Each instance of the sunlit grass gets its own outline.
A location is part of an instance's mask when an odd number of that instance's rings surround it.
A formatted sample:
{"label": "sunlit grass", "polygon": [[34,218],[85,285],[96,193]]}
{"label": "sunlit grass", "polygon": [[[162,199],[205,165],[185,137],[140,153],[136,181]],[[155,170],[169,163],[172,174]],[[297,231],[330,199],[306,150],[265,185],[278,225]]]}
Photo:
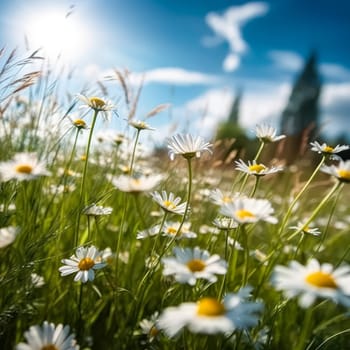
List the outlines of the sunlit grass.
{"label": "sunlit grass", "polygon": [[[29,72],[32,64],[41,59],[34,54],[23,61],[2,51],[2,67],[0,71],[1,130],[0,159],[0,335],[2,348],[11,349],[21,342],[30,342],[29,327],[48,323],[70,325],[64,336],[72,334],[82,349],[344,349],[348,347],[350,291],[349,245],[350,212],[347,201],[349,193],[349,163],[331,159],[337,148],[318,144],[305,156],[317,160],[314,166],[283,166],[283,160],[268,159],[263,152],[281,139],[273,128],[262,126],[257,129],[258,146],[254,157],[224,165],[217,160],[225,144],[212,144],[195,135],[171,135],[164,145],[164,152],[149,154],[142,152],[142,136],[153,131],[145,121],[134,121],[137,98],[131,103],[126,99],[111,118],[120,118],[121,129],[108,141],[98,142],[94,127],[101,113],[113,111],[108,96],[85,95],[88,113],[81,118],[71,117],[82,103],[72,96],[61,106],[58,91],[59,79],[51,82],[45,70],[27,76],[18,68],[24,64]],[[50,344],[42,344],[41,349],[69,349],[51,339]],[[126,82],[118,75],[124,96],[130,96]],[[17,157],[19,153],[31,154],[30,159]],[[149,113],[153,116],[164,109],[159,107]],[[289,277],[278,275],[283,270]]]}

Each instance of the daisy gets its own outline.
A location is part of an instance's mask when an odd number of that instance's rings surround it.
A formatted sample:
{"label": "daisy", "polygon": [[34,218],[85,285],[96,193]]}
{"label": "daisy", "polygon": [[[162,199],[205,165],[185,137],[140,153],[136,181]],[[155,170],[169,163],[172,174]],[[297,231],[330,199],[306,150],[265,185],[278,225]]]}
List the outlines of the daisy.
{"label": "daisy", "polygon": [[174,275],[175,280],[180,283],[187,283],[191,285],[195,285],[197,279],[205,279],[212,283],[216,282],[217,278],[215,274],[225,274],[227,271],[227,265],[226,261],[222,260],[217,254],[210,256],[209,252],[205,250],[201,250],[198,246],[193,249],[176,247],[173,250],[175,257],[162,258],[162,262],[164,265],[163,275],[167,276]]}
{"label": "daisy", "polygon": [[230,334],[236,330],[249,328],[256,325],[259,319],[256,313],[262,309],[262,304],[258,302],[253,302],[246,300],[250,297],[251,287],[244,287],[236,294],[231,293],[227,294],[222,302],[214,298],[209,297],[205,297],[195,302],[191,302],[183,303],[176,307],[167,307],[160,316],[157,325],[161,329],[170,337],[176,336],[183,328],[187,327],[191,332],[196,333],[214,334],[219,333]]}
{"label": "daisy", "polygon": [[299,306],[306,308],[311,306],[318,297],[332,300],[336,303],[340,303],[348,307],[350,306],[350,266],[348,265],[335,268],[330,264],[326,263],[321,264],[315,259],[310,259],[305,267],[296,261],[291,261],[288,267],[276,265],[272,279],[272,282],[276,289],[283,291],[287,298],[291,298],[299,296]]}
{"label": "daisy", "polygon": [[346,160],[346,161],[341,160],[338,165],[322,166],[320,170],[325,173],[329,174],[335,177],[340,181],[343,182],[350,183],[350,160]]}
{"label": "daisy", "polygon": [[141,320],[139,324],[143,334],[147,335],[149,341],[151,342],[156,338],[159,333],[160,330],[158,329],[157,322],[159,316],[159,312],[157,310],[155,313],[151,315],[150,319],[145,319]]}
{"label": "daisy", "polygon": [[116,110],[116,106],[114,106],[111,102],[111,101],[104,100],[98,97],[92,96],[94,97],[87,97],[81,94],[77,94],[77,98],[82,102],[85,104],[79,108],[88,109],[92,109],[96,112],[101,112],[105,120],[109,120],[110,118],[111,111]]}
{"label": "daisy", "polygon": [[213,204],[221,206],[222,205],[229,203],[231,203],[238,198],[242,197],[246,197],[245,196],[238,192],[232,195],[231,193],[223,193],[220,189],[216,188],[209,193],[209,198],[212,202]]}
{"label": "daisy", "polygon": [[98,251],[96,247],[92,245],[93,246],[87,247],[81,247],[77,248],[75,255],[73,255],[68,259],[63,259],[61,262],[66,265],[59,268],[62,277],[64,276],[76,273],[76,276],[74,277],[74,281],[79,281],[80,279],[82,283],[86,283],[88,281],[93,281],[95,277],[94,270],[100,269],[106,266],[102,259],[101,252]]}
{"label": "daisy", "polygon": [[35,273],[31,273],[31,281],[33,285],[35,288],[39,288],[43,286],[44,284],[45,286],[45,281],[43,277]]}
{"label": "daisy", "polygon": [[310,227],[308,224],[307,227],[304,223],[300,222],[299,222],[297,226],[290,226],[289,228],[305,234],[309,234],[315,236],[319,236],[321,233],[320,229],[316,227]]}
{"label": "daisy", "polygon": [[269,201],[265,199],[244,198],[240,198],[231,203],[226,204],[220,207],[220,214],[233,218],[237,222],[241,224],[250,223],[255,223],[261,220],[274,224],[276,224],[278,219],[273,216],[274,210],[271,205]]}
{"label": "daisy", "polygon": [[256,125],[256,129],[255,130],[256,136],[261,142],[268,143],[276,142],[286,137],[286,135],[282,135],[276,136],[276,128],[273,127],[267,124],[259,124],[261,125]]}
{"label": "daisy", "polygon": [[56,325],[45,321],[42,326],[36,325],[31,327],[24,334],[27,343],[20,343],[16,345],[16,350],[78,350],[79,346],[76,344],[75,335],[73,334],[69,334],[70,328],[68,325],[64,326],[61,324]]}
{"label": "daisy", "polygon": [[151,194],[152,199],[158,204],[159,204],[162,209],[167,212],[180,215],[184,215],[186,208],[187,202],[179,203],[181,202],[181,198],[179,197],[175,197],[174,193],[170,192],[168,195],[164,190],[160,193],[156,191],[152,193]]}
{"label": "daisy", "polygon": [[165,222],[162,230],[163,236],[172,237],[174,237],[174,235],[178,235],[175,237],[178,239],[187,238],[192,239],[197,237],[196,233],[190,230],[191,225],[192,224],[188,222],[184,222],[179,233],[178,230],[179,230],[181,223],[179,222]]}
{"label": "daisy", "polygon": [[317,152],[317,153],[321,153],[325,155],[329,155],[336,154],[342,151],[349,149],[350,146],[346,145],[338,145],[334,147],[330,146],[325,143],[322,144],[322,145],[316,141],[312,142],[309,144],[312,146],[311,150]]}
{"label": "daisy", "polygon": [[88,125],[86,123],[83,119],[77,118],[75,119],[70,119],[72,124],[73,124],[73,126],[77,128],[79,130],[86,129],[84,130],[89,129]]}
{"label": "daisy", "polygon": [[212,145],[209,143],[204,141],[202,137],[198,136],[193,136],[189,134],[178,134],[174,136],[167,139],[168,142],[169,156],[171,160],[174,160],[176,154],[181,155],[188,160],[194,157],[200,158],[202,152],[206,151],[212,153],[211,149]]}
{"label": "daisy", "polygon": [[269,168],[262,164],[258,164],[255,160],[252,162],[248,161],[247,165],[243,160],[239,159],[241,160],[235,161],[236,167],[236,169],[248,174],[258,176],[262,176],[278,172],[283,170],[283,167],[273,167]]}
{"label": "daisy", "polygon": [[136,129],[139,130],[155,130],[155,129],[149,126],[146,122],[138,120],[131,120],[127,123]]}
{"label": "daisy", "polygon": [[134,177],[125,175],[120,176],[112,179],[113,185],[118,189],[123,192],[130,192],[134,193],[147,192],[151,191],[159,184],[163,177],[160,175],[154,175],[146,176],[142,175],[138,177]]}
{"label": "daisy", "polygon": [[10,226],[8,227],[0,228],[0,248],[3,248],[13,243],[19,231],[20,230],[16,227]]}
{"label": "daisy", "polygon": [[90,205],[83,209],[83,214],[87,215],[88,216],[100,216],[109,215],[112,213],[113,209],[114,208],[108,207],[98,206],[94,203]]}
{"label": "daisy", "polygon": [[231,218],[225,217],[218,217],[220,218],[215,218],[213,221],[213,225],[220,230],[228,230],[233,229],[238,227],[238,223]]}
{"label": "daisy", "polygon": [[50,172],[46,170],[45,164],[43,162],[39,161],[36,155],[32,153],[17,153],[12,160],[0,162],[0,180],[5,182],[10,180],[15,179],[19,181],[32,180],[37,178],[41,176],[46,176],[50,175]]}

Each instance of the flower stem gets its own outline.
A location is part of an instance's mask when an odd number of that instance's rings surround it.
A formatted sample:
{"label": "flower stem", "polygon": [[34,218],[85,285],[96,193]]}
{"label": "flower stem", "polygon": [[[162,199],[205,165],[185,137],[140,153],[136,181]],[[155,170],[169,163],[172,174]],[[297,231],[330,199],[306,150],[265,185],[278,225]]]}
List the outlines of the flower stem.
{"label": "flower stem", "polygon": [[135,158],[137,145],[141,129],[137,129],[137,131],[135,139],[135,143],[134,143],[132,155],[129,168],[130,176],[134,175],[133,174],[133,170]]}
{"label": "flower stem", "polygon": [[313,310],[310,306],[306,311],[303,324],[302,327],[301,335],[300,335],[298,344],[297,345],[295,348],[295,350],[301,350],[305,349],[305,346],[308,340],[309,335],[312,321]]}
{"label": "flower stem", "polygon": [[89,135],[86,152],[85,157],[85,162],[83,172],[81,185],[79,197],[79,204],[77,216],[76,230],[75,231],[74,245],[77,246],[78,244],[79,238],[78,240],[81,214],[83,204],[84,200],[86,203],[86,199],[85,197],[83,201],[83,198],[85,190],[85,185],[87,173],[87,169],[88,163],[91,144],[93,131],[96,123],[97,117],[99,111],[98,110],[94,110],[93,120],[92,123]]}
{"label": "flower stem", "polygon": [[320,162],[308,180],[300,191],[296,196],[290,205],[282,221],[282,223],[280,227],[279,233],[280,235],[283,231],[291,215],[292,211],[294,207],[298,201],[310,184],[314,178],[325,161],[325,156],[323,156]]}

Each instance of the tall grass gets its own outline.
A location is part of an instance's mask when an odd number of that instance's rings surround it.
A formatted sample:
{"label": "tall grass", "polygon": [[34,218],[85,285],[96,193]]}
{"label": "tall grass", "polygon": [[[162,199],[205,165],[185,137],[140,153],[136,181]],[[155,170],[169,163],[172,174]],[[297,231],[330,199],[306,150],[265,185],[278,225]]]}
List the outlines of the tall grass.
{"label": "tall grass", "polygon": [[[0,341],[2,349],[12,349],[24,339],[23,334],[31,326],[46,321],[70,325],[82,349],[345,349],[350,347],[348,334],[350,325],[348,309],[327,299],[319,299],[309,308],[301,308],[296,297],[288,299],[274,288],[271,278],[276,265],[286,265],[293,259],[305,264],[311,257],[338,266],[348,263],[350,213],[347,201],[349,190],[348,184],[339,184],[331,191],[334,181],[328,175],[296,165],[285,167],[283,172],[260,178],[238,172],[233,165],[218,167],[216,155],[224,152],[214,147],[212,156],[205,154],[198,158],[169,160],[166,153],[144,154],[139,142],[149,130],[135,129],[123,120],[134,120],[140,89],[133,98],[122,72],[115,73],[124,95],[124,102],[119,101],[120,133],[131,138],[97,142],[96,134],[91,133],[92,148],[87,146],[89,130],[78,129],[70,118],[79,111],[77,101],[69,94],[62,99],[60,78],[50,76],[43,60],[35,52],[22,60],[2,49],[0,76],[0,125],[0,162],[9,161],[17,152],[34,152],[46,165],[51,174],[29,181],[0,181],[0,228],[16,227],[19,231],[13,243],[0,249]],[[258,301],[264,304],[256,326],[229,334],[202,335],[185,330],[173,339],[157,328],[157,323],[147,334],[140,325],[141,320],[150,319],[157,311],[160,315],[167,307],[195,301],[205,296],[220,298],[236,291],[247,285],[253,287],[251,301]],[[171,276],[164,276],[162,258],[171,255],[175,246],[205,249],[227,261],[227,272],[213,284],[201,279],[193,286],[176,282]],[[214,219],[222,217],[209,194],[217,188],[231,197],[237,192],[253,198],[267,199],[272,203],[277,224],[258,222],[220,230],[212,224]],[[188,203],[187,215],[180,216],[162,211],[146,191],[121,191],[112,184],[121,180],[121,175],[131,176],[162,175],[162,181],[153,189],[171,191]],[[78,247],[94,245],[101,251],[110,248],[111,254],[105,261],[106,267],[97,271],[94,280],[86,283],[74,282],[73,275],[60,276],[61,261],[73,255]],[[157,234],[138,240],[136,234],[166,221],[179,221],[181,226],[189,222],[196,238],[181,238],[181,227],[173,237]],[[315,225],[322,231],[319,237],[288,228],[300,221]],[[84,214],[84,208],[94,204],[114,209],[110,215],[93,216]],[[33,273],[43,277],[44,284],[39,286],[33,280]],[[91,110],[84,118],[89,126],[95,112]],[[270,146],[261,144],[255,160]],[[149,117],[162,111],[162,106],[150,112]]]}

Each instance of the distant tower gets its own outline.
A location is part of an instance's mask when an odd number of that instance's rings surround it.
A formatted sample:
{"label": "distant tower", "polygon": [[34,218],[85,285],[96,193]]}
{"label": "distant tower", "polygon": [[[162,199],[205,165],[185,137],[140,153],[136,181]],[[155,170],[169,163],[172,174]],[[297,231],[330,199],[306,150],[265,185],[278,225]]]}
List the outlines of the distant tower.
{"label": "distant tower", "polygon": [[317,132],[319,125],[319,117],[318,101],[321,90],[321,81],[317,69],[317,56],[314,51],[310,56],[295,83],[293,88],[287,105],[282,114],[281,125],[281,133],[285,134],[290,137],[286,141],[286,145],[287,157],[290,158],[290,152],[294,153],[294,158],[300,153],[308,142]]}
{"label": "distant tower", "polygon": [[240,107],[242,95],[242,91],[241,89],[237,89],[237,92],[234,100],[232,104],[231,110],[229,115],[228,122],[233,124],[238,125],[239,123],[239,117]]}

